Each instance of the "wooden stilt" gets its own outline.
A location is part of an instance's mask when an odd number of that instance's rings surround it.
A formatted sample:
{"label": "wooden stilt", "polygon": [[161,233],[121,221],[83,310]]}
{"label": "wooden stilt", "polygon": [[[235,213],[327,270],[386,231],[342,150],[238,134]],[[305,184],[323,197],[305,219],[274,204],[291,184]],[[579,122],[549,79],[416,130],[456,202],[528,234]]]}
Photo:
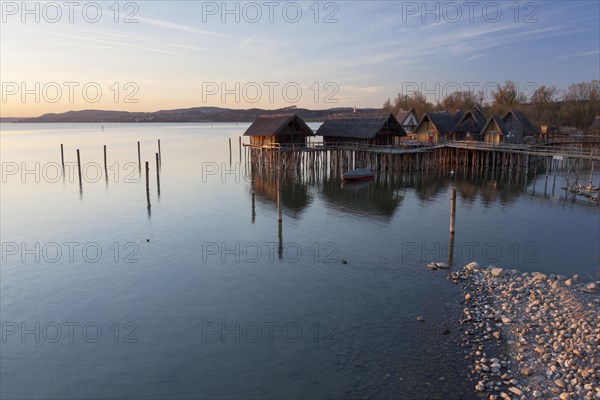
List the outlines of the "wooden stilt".
{"label": "wooden stilt", "polygon": [[79,181],[79,185],[82,186],[82,177],[81,170],[80,155],[80,151],[81,150],[77,149],[77,159],[78,171]]}

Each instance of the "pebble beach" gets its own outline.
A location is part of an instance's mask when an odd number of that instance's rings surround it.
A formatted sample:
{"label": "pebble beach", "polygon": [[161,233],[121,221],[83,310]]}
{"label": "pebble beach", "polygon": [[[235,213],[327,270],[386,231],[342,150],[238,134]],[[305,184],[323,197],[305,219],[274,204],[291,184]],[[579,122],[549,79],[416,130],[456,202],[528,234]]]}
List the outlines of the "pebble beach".
{"label": "pebble beach", "polygon": [[464,292],[462,325],[464,354],[469,359],[474,388],[483,399],[600,399],[600,282],[581,282],[578,276],[567,277],[562,275],[523,272],[490,266],[484,268],[473,262],[448,275],[448,279],[461,286]]}

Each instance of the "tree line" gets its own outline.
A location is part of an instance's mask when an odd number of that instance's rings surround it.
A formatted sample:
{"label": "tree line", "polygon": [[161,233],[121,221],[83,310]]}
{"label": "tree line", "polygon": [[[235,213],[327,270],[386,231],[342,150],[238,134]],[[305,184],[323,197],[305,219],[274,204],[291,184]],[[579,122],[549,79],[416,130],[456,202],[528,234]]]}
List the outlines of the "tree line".
{"label": "tree line", "polygon": [[465,111],[477,105],[488,116],[492,114],[503,115],[511,109],[521,110],[535,126],[546,125],[556,127],[574,127],[580,130],[585,130],[590,127],[595,117],[600,114],[600,81],[582,82],[572,84],[562,91],[553,86],[539,86],[528,96],[521,90],[516,82],[508,80],[502,85],[497,86],[486,99],[483,91],[457,91],[449,93],[440,101],[435,104],[428,102],[425,95],[417,90],[409,94],[399,93],[392,101],[389,97],[383,104],[383,110],[391,112],[395,115],[401,109],[408,110],[414,107],[420,118],[425,112],[446,111],[451,113],[458,109]]}

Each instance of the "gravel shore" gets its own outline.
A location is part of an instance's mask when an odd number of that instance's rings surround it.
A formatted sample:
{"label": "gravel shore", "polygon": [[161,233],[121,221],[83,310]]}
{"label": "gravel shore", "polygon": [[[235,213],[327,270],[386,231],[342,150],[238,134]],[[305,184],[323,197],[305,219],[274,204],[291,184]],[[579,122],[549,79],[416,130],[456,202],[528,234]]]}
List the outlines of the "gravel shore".
{"label": "gravel shore", "polygon": [[451,273],[447,279],[463,286],[464,294],[463,343],[465,355],[470,359],[475,389],[484,399],[600,399],[600,282],[580,283],[577,275],[570,278],[559,275],[547,276],[541,273],[526,273],[494,267],[482,268],[474,261],[458,271]]}

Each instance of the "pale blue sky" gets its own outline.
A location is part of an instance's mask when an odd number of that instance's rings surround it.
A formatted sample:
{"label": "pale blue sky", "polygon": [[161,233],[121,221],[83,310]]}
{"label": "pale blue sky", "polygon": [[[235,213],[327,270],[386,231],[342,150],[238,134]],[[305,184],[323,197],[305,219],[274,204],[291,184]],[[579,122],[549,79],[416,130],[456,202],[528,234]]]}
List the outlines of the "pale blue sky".
{"label": "pale blue sky", "polygon": [[[119,23],[114,22],[114,1],[101,2],[102,14],[97,23],[90,23],[95,15],[94,6],[88,6],[87,21],[83,14],[83,1],[73,9],[73,22],[69,21],[69,9],[61,2],[37,2],[40,22],[35,22],[36,13],[24,15],[20,2],[3,2],[0,41],[0,69],[3,86],[2,116],[25,116],[79,109],[103,109],[147,111],[208,105],[241,108],[261,107],[270,109],[294,105],[312,108],[343,106],[379,107],[387,97],[394,97],[399,91],[422,87],[434,101],[453,88],[481,87],[510,79],[517,81],[527,93],[538,85],[554,85],[562,89],[570,83],[600,79],[600,1],[586,1],[510,1],[452,2],[348,1],[326,2],[272,2],[273,22],[269,21],[269,5],[265,2],[178,2],[150,1],[120,2]],[[94,104],[82,94],[81,87],[94,81],[103,91]],[[223,102],[220,84],[234,91],[239,81],[238,103],[230,93]],[[36,81],[40,84],[38,103],[32,93],[22,98],[23,86],[36,92]],[[64,82],[76,82],[71,103]],[[55,23],[57,9],[47,3],[62,4],[62,17]],[[296,23],[289,22],[296,17],[296,4],[301,6],[302,15]],[[129,94],[139,103],[124,103],[124,94]],[[138,23],[122,23],[129,12]],[[240,11],[222,15],[224,3],[231,10]],[[116,100],[114,82],[118,83],[120,97]],[[54,86],[61,87],[62,95],[57,99]],[[256,10],[261,10],[262,17],[255,24]],[[123,87],[129,81],[140,90],[134,94],[134,86]],[[269,97],[269,83],[273,81],[273,96]],[[302,95],[296,95],[296,84],[302,88]],[[332,23],[323,22],[329,14]],[[287,83],[287,98],[282,89]],[[36,2],[27,5],[34,10]]]}

